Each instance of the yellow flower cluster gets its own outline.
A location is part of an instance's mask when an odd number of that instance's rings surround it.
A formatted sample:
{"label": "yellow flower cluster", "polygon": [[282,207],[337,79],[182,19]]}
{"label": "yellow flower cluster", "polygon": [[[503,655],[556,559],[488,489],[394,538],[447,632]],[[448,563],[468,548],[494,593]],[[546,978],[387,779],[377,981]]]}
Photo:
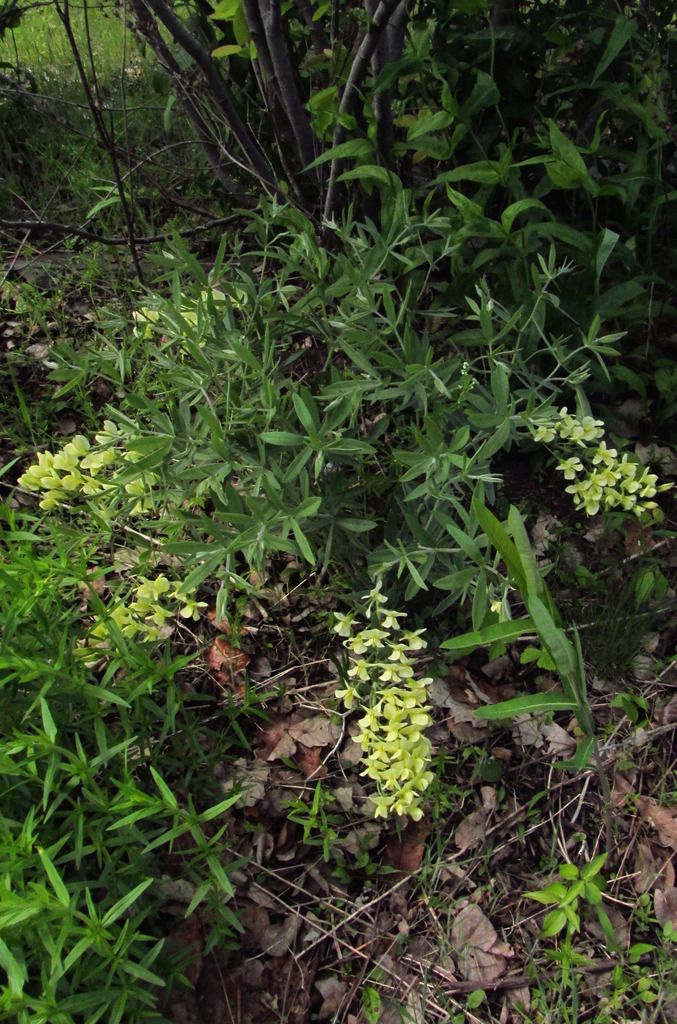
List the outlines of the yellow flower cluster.
{"label": "yellow flower cluster", "polygon": [[652,500],[660,491],[668,490],[673,484],[658,485],[658,477],[624,454],[619,458],[617,449],[608,447],[603,439],[604,423],[589,416],[578,418],[570,414],[565,407],[560,410],[558,420],[536,420],[531,423],[533,439],[549,444],[556,440],[573,443],[579,450],[578,454],[561,459],[556,468],[570,484],[564,489],[572,496],[576,508],[584,510],[587,515],[594,516],[601,510],[622,509],[640,516],[645,512],[655,510],[658,504]]}
{"label": "yellow flower cluster", "polygon": [[[110,471],[115,467],[120,468],[121,461],[134,462],[142,457],[138,452],[124,450],[125,436],[112,421],[105,420],[102,432],[95,435],[96,447],[92,446],[85,436],[77,435],[57,452],[39,452],[37,459],[18,480],[19,485],[27,490],[45,493],[38,505],[49,512],[77,496],[96,497],[115,488],[114,475]],[[152,486],[157,483],[157,475],[146,470],[122,485],[129,496],[137,499],[130,511],[132,515],[138,515],[152,508]],[[102,478],[102,471],[109,471],[107,478]]]}
{"label": "yellow flower cluster", "polygon": [[[163,331],[163,325],[160,311],[149,307],[142,307],[138,310],[133,312],[134,327],[133,332],[135,336],[141,337],[145,340],[150,339],[155,331]],[[182,317],[191,327],[196,327],[198,323],[198,304],[205,305],[210,296],[215,303],[225,303],[227,299],[226,295],[220,290],[216,288],[201,291],[199,299],[188,305],[182,305],[180,311]],[[246,293],[241,289],[235,288],[234,293],[246,299]],[[237,301],[232,303],[237,305]]]}
{"label": "yellow flower cluster", "polygon": [[[206,603],[195,600],[194,591],[186,593],[178,583],[172,583],[165,575],[160,575],[152,581],[142,576],[133,593],[133,599],[129,604],[119,603],[110,610],[106,620],[99,620],[91,630],[91,637],[96,641],[106,641],[109,634],[107,624],[109,620],[115,624],[123,636],[144,641],[155,641],[161,637],[168,620],[177,614],[183,618],[198,620],[200,616],[200,609],[206,607]],[[170,602],[169,608],[166,602]]]}
{"label": "yellow flower cluster", "polygon": [[389,610],[379,582],[366,597],[366,615],[377,623],[375,627],[360,629],[355,615],[335,615],[334,631],[343,637],[350,654],[349,683],[336,693],[349,711],[356,703],[364,713],[360,719],[358,740],[364,753],[365,775],[377,784],[378,794],[373,799],[376,817],[387,817],[393,813],[419,820],[423,815],[421,804],[423,794],[434,778],[429,769],[431,745],[423,731],[432,723],[426,689],[431,679],[415,679],[412,654],[427,647],[421,631],[401,630],[398,621],[405,614]]}
{"label": "yellow flower cluster", "polygon": [[19,485],[30,491],[44,491],[45,495],[40,502],[40,507],[46,510],[51,510],[78,493],[86,495],[98,495],[109,486],[98,477],[100,470],[116,461],[116,452],[112,449],[92,451],[88,439],[82,435],[77,435],[55,454],[48,452],[39,452],[37,463],[31,465],[19,479]]}

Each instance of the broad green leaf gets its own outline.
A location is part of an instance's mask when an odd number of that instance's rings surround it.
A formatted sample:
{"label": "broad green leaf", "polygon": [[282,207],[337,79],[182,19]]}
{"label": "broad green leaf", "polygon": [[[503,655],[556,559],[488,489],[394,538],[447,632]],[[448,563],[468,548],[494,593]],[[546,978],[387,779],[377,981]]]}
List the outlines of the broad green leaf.
{"label": "broad green leaf", "polygon": [[486,72],[479,69],[476,73],[476,82],[468,99],[461,108],[460,115],[464,121],[470,120],[479,112],[487,107],[495,104],[500,100],[501,94],[493,78]]}
{"label": "broad green leaf", "polygon": [[561,909],[555,909],[546,915],[543,925],[542,934],[544,937],[551,938],[555,936],[564,929],[567,923],[568,917],[565,911]]}
{"label": "broad green leaf", "polygon": [[295,447],[305,443],[304,437],[299,434],[286,431],[271,430],[262,432],[259,436],[266,443],[278,446],[287,447]]}
{"label": "broad green leaf", "polygon": [[518,554],[523,572],[526,585],[526,596],[542,594],[544,586],[521,514],[515,506],[511,506],[508,515],[508,523]]}
{"label": "broad green leaf", "polygon": [[292,518],[290,521],[291,528],[301,553],[308,563],[312,565],[316,564],[316,557],[304,533],[296,520]]}
{"label": "broad green leaf", "polygon": [[468,198],[463,193],[456,190],[447,185],[446,190],[447,195],[450,200],[459,211],[467,222],[473,222],[484,218],[484,212],[481,206]]}
{"label": "broad green leaf", "polygon": [[636,23],[622,14],[619,14],[616,18],[604,52],[596,68],[590,83],[593,85],[620,53],[636,31]]}
{"label": "broad green leaf", "polygon": [[595,272],[598,286],[601,276],[607,261],[618,241],[620,237],[618,233],[608,228],[606,228],[601,232],[595,257]]}
{"label": "broad green leaf", "polygon": [[503,449],[510,438],[512,429],[510,419],[506,418],[497,428],[489,438],[482,444],[477,453],[477,459],[490,459],[498,452]]}
{"label": "broad green leaf", "polygon": [[445,641],[440,645],[444,650],[461,650],[489,645],[498,642],[508,642],[521,636],[525,633],[534,631],[535,627],[532,619],[526,618],[507,622],[491,624],[479,630],[466,633],[460,636]]}
{"label": "broad green leaf", "polygon": [[562,680],[566,692],[572,693],[571,688],[576,668],[574,648],[566,636],[562,628],[556,625],[549,612],[543,603],[536,594],[527,595],[526,602],[529,613],[533,619],[542,642],[550,655]]}
{"label": "broad green leaf", "polygon": [[226,58],[235,55],[241,55],[248,54],[248,47],[237,44],[225,44],[227,45],[220,46],[211,51],[211,58]]}
{"label": "broad green leaf", "polygon": [[563,188],[568,188],[585,184],[590,180],[586,164],[576,146],[559,128],[553,120],[549,120],[549,139],[553,154],[557,160],[547,163],[547,171],[553,183]]}
{"label": "broad green leaf", "polygon": [[518,715],[533,713],[552,712],[563,710],[568,711],[576,711],[577,705],[575,701],[568,699],[563,695],[548,693],[526,695],[508,700],[495,705],[487,706],[476,709],[474,713],[479,718],[492,721],[498,721],[513,718]]}
{"label": "broad green leaf", "polygon": [[472,500],[472,509],[482,529],[495,548],[505,564],[508,572],[520,592],[526,593],[526,584],[517,550],[504,527],[485,505],[476,498]]}
{"label": "broad green leaf", "polygon": [[501,165],[495,161],[486,160],[467,164],[448,172],[444,172],[435,179],[434,184],[443,183],[450,183],[460,181],[469,181],[487,184],[497,184],[501,179]]}
{"label": "broad green leaf", "polygon": [[380,185],[393,187],[396,183],[400,183],[398,178],[394,173],[389,171],[385,168],[378,165],[364,165],[345,172],[339,176],[338,181],[363,181]]}
{"label": "broad green leaf", "polygon": [[527,210],[537,208],[547,211],[547,207],[540,200],[527,198],[516,201],[511,204],[505,209],[501,215],[501,226],[507,235],[510,233],[513,223],[518,216]]}
{"label": "broad green leaf", "polygon": [[211,15],[209,15],[210,19],[227,21],[234,18],[241,6],[242,0],[220,0]]}
{"label": "broad green leaf", "polygon": [[327,150],[306,166],[307,171],[329,161],[337,159],[354,158],[363,158],[369,156],[373,156],[375,151],[373,143],[369,140],[364,138],[358,138],[349,140]]}
{"label": "broad green leaf", "polygon": [[420,138],[425,135],[437,133],[445,129],[450,126],[454,119],[455,115],[447,110],[441,110],[434,113],[420,115],[414,123],[409,128],[407,134],[407,141],[411,142]]}
{"label": "broad green leaf", "polygon": [[581,869],[581,876],[583,880],[590,881],[600,873],[606,862],[608,855],[606,852],[598,855]]}
{"label": "broad green leaf", "polygon": [[525,893],[525,897],[545,905],[559,904],[562,899],[566,897],[567,891],[566,887],[560,882],[556,882],[541,890],[530,891]]}
{"label": "broad green leaf", "polygon": [[601,905],[602,901],[602,893],[598,886],[593,882],[587,882],[584,886],[584,898],[590,905],[597,906]]}

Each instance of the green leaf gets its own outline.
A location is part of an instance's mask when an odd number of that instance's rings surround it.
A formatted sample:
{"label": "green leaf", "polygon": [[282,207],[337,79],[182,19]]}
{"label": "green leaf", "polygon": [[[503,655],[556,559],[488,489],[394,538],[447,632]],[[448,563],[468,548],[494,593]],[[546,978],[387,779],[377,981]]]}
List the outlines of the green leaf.
{"label": "green leaf", "polygon": [[537,596],[543,592],[544,586],[521,514],[515,506],[511,506],[508,515],[508,523],[520,561],[526,585],[526,593],[522,596],[527,597],[533,595]]}
{"label": "green leaf", "polygon": [[369,140],[364,138],[358,138],[349,140],[327,150],[306,166],[306,170],[312,169],[322,164],[335,159],[356,158],[360,159],[369,156],[373,156],[375,151],[373,143]]}
{"label": "green leaf", "polygon": [[497,184],[501,179],[501,165],[495,161],[484,160],[471,163],[458,167],[451,171],[443,173],[435,179],[434,184],[462,181],[469,181],[486,184]]}
{"label": "green leaf", "polygon": [[462,215],[465,221],[471,223],[484,219],[484,212],[481,206],[470,199],[461,192],[454,189],[447,185],[446,190],[447,196]]}
{"label": "green leaf", "polygon": [[363,181],[385,186],[393,186],[400,181],[394,173],[389,171],[385,168],[378,165],[363,165],[345,172],[338,177],[338,181]]}
{"label": "green leaf", "polygon": [[600,873],[606,862],[608,855],[606,852],[598,855],[581,869],[581,878],[586,881],[590,881]]}
{"label": "green leaf", "polygon": [[555,909],[546,915],[543,925],[542,934],[544,937],[549,938],[556,936],[566,926],[568,918],[566,912],[561,909]]}
{"label": "green leaf", "polygon": [[559,873],[562,878],[571,881],[579,879],[579,868],[575,865],[570,863],[566,863],[559,866]]}
{"label": "green leaf", "polygon": [[517,549],[503,526],[484,504],[476,498],[472,499],[472,509],[481,527],[506,565],[506,569],[521,593],[526,593],[526,585]]}
{"label": "green leaf", "polygon": [[210,821],[222,814],[236,803],[240,797],[240,792],[237,791],[215,805],[200,814],[198,819],[202,824]]}
{"label": "green leaf", "polygon": [[227,21],[234,18],[241,6],[242,0],[220,0],[209,18],[213,20],[220,20]]}
{"label": "green leaf", "polygon": [[317,559],[304,533],[296,520],[292,518],[290,522],[291,528],[298,546],[301,553],[308,563],[312,565],[316,564]]}
{"label": "green leaf", "polygon": [[371,986],[367,986],[363,989],[361,998],[362,1010],[367,1021],[367,1024],[377,1024],[381,1014],[382,1002],[379,994],[377,990]]}
{"label": "green leaf", "polygon": [[550,693],[537,693],[514,698],[495,705],[478,708],[474,713],[477,717],[487,720],[499,721],[512,718],[518,715],[543,712],[553,712],[562,710],[574,711],[578,708],[576,702],[561,695]]}
{"label": "green leaf", "polygon": [[480,630],[469,632],[445,641],[441,644],[442,648],[448,650],[461,650],[489,645],[496,642],[509,642],[526,633],[534,630],[534,623],[531,617],[507,622],[491,624]]}
{"label": "green leaf", "polygon": [[17,998],[22,996],[24,986],[28,979],[27,971],[25,966],[17,960],[5,942],[0,937],[0,965],[7,974],[9,987],[11,994]]}
{"label": "green leaf", "polygon": [[540,200],[528,198],[517,200],[505,209],[501,215],[501,225],[506,234],[509,234],[515,219],[522,213],[529,209],[537,208],[542,209],[547,211],[547,207]]}
{"label": "green leaf", "polygon": [[602,893],[598,886],[593,882],[589,882],[584,884],[584,898],[590,905],[599,906],[602,901]]}
{"label": "green leaf", "polygon": [[305,442],[304,437],[299,434],[286,431],[273,430],[263,432],[258,436],[266,443],[278,446],[289,447],[297,447]]}
{"label": "green leaf", "polygon": [[543,603],[537,595],[533,594],[527,596],[526,602],[529,613],[533,619],[540,638],[551,657],[561,678],[566,692],[571,693],[572,680],[575,676],[575,670],[576,666],[574,649],[561,627],[557,626]]}
{"label": "green leaf", "polygon": [[561,883],[555,883],[541,890],[531,891],[525,893],[525,897],[545,905],[558,905],[562,899],[566,896],[566,887]]}
{"label": "green leaf", "polygon": [[489,106],[496,104],[501,97],[500,92],[493,78],[486,72],[479,69],[476,73],[476,83],[468,99],[461,108],[460,115],[464,121],[471,120],[479,112]]}
{"label": "green leaf", "polygon": [[623,14],[619,14],[616,18],[604,51],[591,80],[591,85],[593,85],[620,53],[636,31],[636,26],[635,22],[627,18]]}
{"label": "green leaf", "polygon": [[46,700],[42,697],[40,697],[40,704],[43,729],[49,740],[53,743],[55,742],[57,735],[57,728]]}
{"label": "green leaf", "polygon": [[412,142],[426,135],[437,133],[445,129],[451,125],[455,117],[453,113],[445,110],[441,110],[431,114],[421,114],[417,119],[409,128],[407,134],[407,141]]}
{"label": "green leaf", "polygon": [[227,45],[220,46],[211,51],[211,58],[226,58],[235,55],[249,54],[248,47],[237,44],[225,44]]}
{"label": "green leaf", "polygon": [[174,810],[178,810],[178,802],[174,794],[167,784],[162,778],[155,768],[151,766],[150,771],[154,781],[167,806]]}
{"label": "green leaf", "polygon": [[59,901],[64,907],[68,907],[70,903],[70,897],[68,891],[55,866],[49,856],[43,848],[38,847],[37,851],[45,871]]}
{"label": "green leaf", "polygon": [[491,458],[498,452],[503,449],[510,438],[512,430],[510,418],[506,418],[497,428],[487,440],[482,444],[477,453],[477,458],[487,460]]}
{"label": "green leaf", "polygon": [[140,883],[113,905],[104,915],[101,922],[103,927],[107,927],[124,914],[149,887],[154,882],[154,878],[147,878]]}
{"label": "green leaf", "polygon": [[548,120],[549,130],[549,141],[556,161],[547,163],[547,171],[553,183],[562,188],[569,188],[588,183],[589,179],[587,167],[578,149],[574,144],[558,127],[553,120]]}
{"label": "green leaf", "polygon": [[483,1002],[485,998],[485,992],[481,989],[477,989],[468,994],[466,1002],[468,1008],[472,1010],[477,1009]]}
{"label": "green leaf", "polygon": [[618,233],[606,227],[601,233],[599,240],[595,257],[595,272],[598,286],[603,270],[610,255],[620,238]]}

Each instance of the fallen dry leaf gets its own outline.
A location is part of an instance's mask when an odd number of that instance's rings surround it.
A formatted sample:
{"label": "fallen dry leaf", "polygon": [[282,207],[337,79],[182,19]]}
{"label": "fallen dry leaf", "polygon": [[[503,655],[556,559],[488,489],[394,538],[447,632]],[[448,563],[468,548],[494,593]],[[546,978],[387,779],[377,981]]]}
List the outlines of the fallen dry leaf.
{"label": "fallen dry leaf", "polygon": [[334,733],[328,717],[324,715],[317,715],[309,718],[305,718],[289,723],[289,735],[296,741],[307,747],[324,747],[332,742]]}
{"label": "fallen dry leaf", "polygon": [[388,840],[384,854],[384,860],[387,865],[398,871],[407,872],[415,872],[420,866],[425,849],[425,842],[430,833],[431,827],[429,822],[424,818],[417,822],[411,822],[399,835],[392,835]]}
{"label": "fallen dry leaf", "polygon": [[223,681],[243,671],[249,663],[250,659],[248,655],[233,646],[222,637],[217,637],[207,650],[205,657],[207,665],[216,672],[219,679]]}
{"label": "fallen dry leaf", "polygon": [[658,888],[654,894],[654,908],[657,920],[662,927],[669,923],[671,924],[673,929],[677,929],[677,888],[673,887],[662,890]]}
{"label": "fallen dry leaf", "polygon": [[660,711],[658,715],[659,724],[666,725],[677,723],[677,694],[674,694],[668,702]]}
{"label": "fallen dry leaf", "polygon": [[481,845],[485,838],[488,813],[485,809],[481,809],[472,812],[463,820],[454,833],[454,842],[457,848],[461,853]]}
{"label": "fallen dry leaf", "polygon": [[552,723],[543,726],[542,730],[544,736],[548,743],[546,751],[546,756],[568,757],[572,756],[576,748],[576,740],[568,731],[556,723]]}
{"label": "fallen dry leaf", "polygon": [[259,748],[258,755],[262,760],[267,761],[290,757],[296,752],[296,743],[289,734],[290,715],[272,717],[261,729],[261,742]]}
{"label": "fallen dry leaf", "polygon": [[321,754],[320,747],[311,747],[307,746],[302,743],[298,743],[296,753],[294,757],[295,762],[300,770],[307,780],[322,778],[326,776],[327,770],[325,766],[321,764]]}
{"label": "fallen dry leaf", "polygon": [[480,984],[485,984],[495,981],[506,972],[506,958],[512,956],[512,950],[506,943],[500,942],[493,926],[478,906],[474,904],[468,904],[460,910],[453,923],[450,936],[453,953],[460,973],[467,980]]}
{"label": "fallen dry leaf", "polygon": [[653,890],[659,883],[666,888],[671,888],[675,882],[675,873],[672,863],[672,854],[666,857],[663,849],[656,847],[648,840],[642,840],[636,844],[634,861],[633,884],[636,892],[641,893]]}
{"label": "fallen dry leaf", "polygon": [[265,939],[265,952],[272,957],[280,957],[289,952],[298,932],[300,925],[300,917],[296,914],[290,914],[285,921],[278,925],[269,926]]}
{"label": "fallen dry leaf", "polygon": [[265,949],[269,941],[268,937],[271,925],[269,916],[266,908],[253,902],[243,905],[238,911],[239,920],[244,930],[241,939],[243,951],[258,953]]}
{"label": "fallen dry leaf", "polygon": [[660,806],[653,798],[641,797],[637,800],[637,805],[641,818],[657,832],[658,840],[662,845],[668,847],[677,853],[677,808],[667,808]]}
{"label": "fallen dry leaf", "polygon": [[614,769],[613,784],[611,795],[612,805],[615,807],[622,807],[625,803],[627,795],[635,795],[636,779],[636,772],[633,768],[622,772],[618,768]]}
{"label": "fallen dry leaf", "polygon": [[515,715],[512,721],[512,734],[514,739],[517,744],[523,747],[529,747],[534,746],[538,748],[544,744],[543,723],[542,719],[530,714],[521,714]]}
{"label": "fallen dry leaf", "polygon": [[214,628],[221,632],[226,633],[230,633],[230,624],[226,618],[217,619],[215,607],[207,610],[207,619]]}
{"label": "fallen dry leaf", "polygon": [[334,1017],[339,1011],[348,990],[347,984],[334,976],[323,977],[315,980],[315,986],[321,994],[323,1001],[318,1012],[318,1020],[327,1020]]}
{"label": "fallen dry leaf", "polygon": [[229,791],[233,788],[241,790],[237,806],[252,807],[264,798],[266,786],[271,770],[270,766],[259,758],[249,761],[243,757],[233,761],[233,772],[228,774],[227,778],[224,782],[224,790]]}

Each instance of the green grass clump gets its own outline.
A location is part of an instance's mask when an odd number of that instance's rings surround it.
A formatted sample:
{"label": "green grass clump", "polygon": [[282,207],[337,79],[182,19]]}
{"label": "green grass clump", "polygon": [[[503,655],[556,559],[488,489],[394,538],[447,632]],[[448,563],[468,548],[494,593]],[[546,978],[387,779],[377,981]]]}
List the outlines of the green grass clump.
{"label": "green grass clump", "polygon": [[[4,508],[3,566],[0,572],[0,615],[4,626],[0,646],[2,745],[0,752],[0,854],[2,886],[0,905],[0,963],[7,978],[0,988],[0,1020],[76,1024],[85,1021],[135,1022],[161,1019],[162,993],[180,976],[180,963],[166,956],[163,943],[171,927],[166,908],[175,899],[171,879],[179,845],[182,878],[188,882],[187,915],[199,905],[213,925],[213,937],[227,946],[239,926],[227,903],[232,895],[222,843],[224,815],[236,797],[219,797],[210,765],[196,740],[198,721],[179,678],[190,658],[156,651],[154,655],[122,638],[111,622],[118,646],[116,657],[98,665],[81,647],[92,608],[101,607],[96,595],[104,583],[100,555],[75,529],[45,533],[29,515],[18,518]],[[186,773],[185,758],[192,749],[196,768]],[[225,732],[220,754],[234,739]]]}

